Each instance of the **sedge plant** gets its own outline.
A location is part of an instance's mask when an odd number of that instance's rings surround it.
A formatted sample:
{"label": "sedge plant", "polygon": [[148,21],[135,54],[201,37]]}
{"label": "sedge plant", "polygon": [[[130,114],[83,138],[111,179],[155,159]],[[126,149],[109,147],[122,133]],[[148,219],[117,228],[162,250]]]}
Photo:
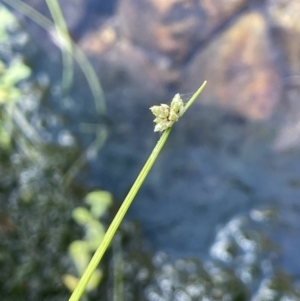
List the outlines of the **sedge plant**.
{"label": "sedge plant", "polygon": [[189,108],[202,92],[206,84],[206,80],[195,93],[191,97],[186,104],[184,104],[179,94],[175,95],[170,105],[162,104],[159,106],[152,106],[150,109],[155,116],[154,122],[156,123],[154,130],[155,131],[163,132],[161,136],[146,162],[135,181],[123,202],[112,222],[107,230],[96,251],[90,261],[76,287],[69,299],[69,301],[78,301],[83,294],[93,274],[115,235],[117,230],[137,193],[157,158],[169,136],[173,125]]}

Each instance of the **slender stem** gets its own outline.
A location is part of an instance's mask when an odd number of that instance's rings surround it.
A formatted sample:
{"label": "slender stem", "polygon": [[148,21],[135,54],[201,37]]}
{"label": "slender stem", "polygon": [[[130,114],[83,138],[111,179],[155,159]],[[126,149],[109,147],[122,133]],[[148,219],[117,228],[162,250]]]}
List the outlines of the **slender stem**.
{"label": "slender stem", "polygon": [[[167,128],[163,133],[153,150],[141,171],[129,192],[116,215],[105,234],[103,239],[100,244],[93,256],[82,276],[75,289],[69,299],[69,301],[78,301],[82,295],[93,273],[97,267],[105,252],[112,240],[127,211],[145,179],[157,158],[167,139],[170,133],[172,128]],[[188,102],[186,106],[185,112],[197,98],[205,87],[206,80],[202,85],[191,98]]]}
{"label": "slender stem", "polygon": [[204,81],[202,85],[200,87],[192,96],[186,104],[185,107],[184,113],[182,115],[185,113],[198,97],[201,94],[207,83],[207,81]]}
{"label": "slender stem", "polygon": [[72,44],[67,25],[57,0],[45,0],[52,16],[58,37],[57,38],[62,40],[60,47],[62,54],[63,69],[62,80],[62,85],[65,91],[71,87],[73,79],[73,65]]}
{"label": "slender stem", "polygon": [[97,267],[101,259],[112,240],[119,226],[132,202],[134,198],[141,186],[144,180],[149,172],[166,141],[170,133],[171,127],[163,133],[141,171],[116,215],[109,227],[103,239],[100,244],[86,269],[83,274],[77,286],[70,297],[69,301],[75,301],[79,300],[85,289],[93,273]]}

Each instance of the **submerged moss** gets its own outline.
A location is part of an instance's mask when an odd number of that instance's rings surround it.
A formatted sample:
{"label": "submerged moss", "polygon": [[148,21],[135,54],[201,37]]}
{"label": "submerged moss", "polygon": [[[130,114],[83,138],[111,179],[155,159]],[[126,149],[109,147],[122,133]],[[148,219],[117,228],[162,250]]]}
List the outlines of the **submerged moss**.
{"label": "submerged moss", "polygon": [[67,255],[68,244],[78,235],[78,231],[72,221],[71,212],[74,207],[81,200],[75,194],[63,189],[60,182],[64,165],[70,160],[69,151],[64,152],[60,148],[61,165],[59,170],[57,160],[48,158],[43,161],[33,163],[19,154],[13,153],[9,155],[2,152],[0,164],[0,201],[1,205],[0,220],[0,229],[2,238],[0,242],[0,288],[2,296],[5,296],[5,300],[59,300],[59,296],[66,299],[67,293],[62,284],[60,279],[64,272],[72,266]]}

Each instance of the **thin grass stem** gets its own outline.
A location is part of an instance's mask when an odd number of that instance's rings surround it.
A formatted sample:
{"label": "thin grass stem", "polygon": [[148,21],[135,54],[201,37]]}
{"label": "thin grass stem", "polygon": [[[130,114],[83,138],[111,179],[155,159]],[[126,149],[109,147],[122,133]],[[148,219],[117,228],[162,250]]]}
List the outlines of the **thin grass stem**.
{"label": "thin grass stem", "polygon": [[186,104],[185,107],[185,109],[182,115],[185,113],[198,97],[201,94],[207,83],[207,81],[204,81],[202,85],[199,88],[192,96]]}
{"label": "thin grass stem", "polygon": [[109,227],[104,237],[83,274],[77,286],[71,296],[69,301],[75,301],[79,300],[81,296],[84,292],[87,285],[92,275],[97,267],[105,252],[112,240],[117,230],[133,200],[140,188],[144,180],[149,172],[166,141],[170,133],[171,129],[169,128],[163,133],[141,171],[129,192],[112,222]]}
{"label": "thin grass stem", "polygon": [[73,79],[73,66],[72,45],[71,40],[67,26],[61,10],[57,0],[45,0],[46,2],[54,22],[58,38],[62,40],[61,47],[63,67],[62,82],[62,86],[64,90],[68,90],[71,87]]}

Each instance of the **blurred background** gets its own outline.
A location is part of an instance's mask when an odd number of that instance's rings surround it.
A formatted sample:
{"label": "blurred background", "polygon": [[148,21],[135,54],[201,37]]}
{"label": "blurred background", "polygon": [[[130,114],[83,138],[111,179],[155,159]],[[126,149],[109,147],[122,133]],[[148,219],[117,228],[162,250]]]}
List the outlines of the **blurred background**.
{"label": "blurred background", "polygon": [[86,0],[55,1],[33,0],[0,0],[0,7],[11,12],[6,22],[2,14],[0,36],[0,104],[1,108],[0,233],[3,238],[0,251],[0,289],[7,300],[63,300],[69,295],[61,278],[66,273],[77,273],[68,254],[69,243],[84,236],[84,231],[72,213],[75,207],[83,206],[85,193],[97,189],[112,193],[114,205],[104,217],[104,226],[108,223],[128,191],[159,137],[153,130],[152,115],[148,108],[154,104],[169,103],[176,92],[186,101],[205,80],[209,82],[199,99],[174,128],[167,143],[131,207],[117,241],[104,263],[102,280],[85,298],[89,300],[106,300],[192,300],[300,300],[300,202],[300,0]]}

